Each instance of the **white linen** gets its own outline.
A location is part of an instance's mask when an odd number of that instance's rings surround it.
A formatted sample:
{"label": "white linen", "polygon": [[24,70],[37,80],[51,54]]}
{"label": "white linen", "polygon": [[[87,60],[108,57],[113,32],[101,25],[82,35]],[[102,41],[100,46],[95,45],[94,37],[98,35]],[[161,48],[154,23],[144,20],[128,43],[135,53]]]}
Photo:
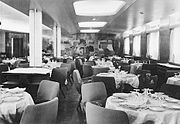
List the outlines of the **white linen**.
{"label": "white linen", "polygon": [[167,80],[166,84],[179,85],[180,85],[180,77],[169,77]]}
{"label": "white linen", "polygon": [[46,74],[51,73],[51,69],[43,68],[15,68],[15,69],[4,72],[2,73],[6,73],[19,74]]}
{"label": "white linen", "polygon": [[[149,120],[154,122],[154,124],[180,124],[180,109],[179,109],[163,108],[161,105],[166,103],[166,101],[157,102],[156,100],[152,101],[150,100],[149,104],[148,102],[149,109],[143,109],[138,106],[142,106],[147,103],[147,99],[144,103],[142,99],[138,99],[136,100],[135,101],[136,97],[132,98],[128,101],[129,100],[124,99],[124,101],[120,100],[114,100],[119,98],[112,96],[111,96],[107,98],[106,105],[105,107],[109,109],[120,110],[124,111],[127,113],[129,118],[130,124],[142,124],[148,121]],[[174,102],[173,104],[175,104]]]}
{"label": "white linen", "polygon": [[[33,105],[34,103],[33,99],[32,99],[31,95],[26,92],[22,92],[24,93],[20,93],[23,95],[18,94],[20,95],[16,94],[18,95],[15,94],[10,96],[10,94],[5,96],[5,98],[0,98],[2,99],[0,100],[5,99],[9,97],[11,98],[12,97],[19,98],[17,97],[21,98],[16,100],[14,99],[15,100],[10,100],[10,99],[6,101],[2,101],[2,103],[0,103],[0,118],[2,118],[2,120],[5,120],[9,122],[10,124],[13,123],[13,119],[17,118],[16,117],[17,112],[18,114],[22,114],[25,109],[28,105]],[[15,118],[12,118],[13,117]]]}
{"label": "white linen", "polygon": [[137,70],[142,70],[142,67],[143,63],[134,63],[130,65],[130,73],[135,74]]}
{"label": "white linen", "polygon": [[106,73],[100,73],[96,75],[98,76],[113,77],[115,78],[116,87],[119,88],[120,85],[126,83],[131,85],[132,87],[137,88],[138,88],[139,84],[139,80],[137,76],[133,74],[126,74],[126,72],[120,72],[118,73],[108,73],[104,74]]}

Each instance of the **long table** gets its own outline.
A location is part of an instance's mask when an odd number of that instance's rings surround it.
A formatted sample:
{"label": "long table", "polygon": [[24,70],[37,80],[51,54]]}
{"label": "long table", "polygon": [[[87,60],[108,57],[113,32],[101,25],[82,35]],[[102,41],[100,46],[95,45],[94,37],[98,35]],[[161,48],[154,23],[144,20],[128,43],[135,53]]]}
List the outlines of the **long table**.
{"label": "long table", "polygon": [[51,73],[51,69],[43,68],[15,68],[15,69],[4,72],[2,72],[4,76],[5,76],[8,81],[16,81],[23,84],[30,83],[34,83],[36,81],[40,81],[44,79],[48,79]]}

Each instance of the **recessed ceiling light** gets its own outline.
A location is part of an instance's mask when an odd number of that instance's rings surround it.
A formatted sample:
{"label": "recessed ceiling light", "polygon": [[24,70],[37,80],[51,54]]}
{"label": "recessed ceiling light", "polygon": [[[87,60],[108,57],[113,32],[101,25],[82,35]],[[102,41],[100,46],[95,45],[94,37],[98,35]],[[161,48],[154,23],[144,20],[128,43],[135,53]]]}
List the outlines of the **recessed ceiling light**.
{"label": "recessed ceiling light", "polygon": [[97,19],[95,18],[91,19],[94,21]]}
{"label": "recessed ceiling light", "polygon": [[82,33],[96,33],[100,31],[99,29],[83,29],[79,31]]}
{"label": "recessed ceiling light", "polygon": [[80,22],[78,23],[79,27],[102,27],[106,24],[108,23],[106,22]]}
{"label": "recessed ceiling light", "polygon": [[114,15],[124,6],[126,2],[125,1],[115,0],[85,0],[83,1],[77,1],[73,3],[73,4],[75,11],[76,15],[85,16],[107,16]]}

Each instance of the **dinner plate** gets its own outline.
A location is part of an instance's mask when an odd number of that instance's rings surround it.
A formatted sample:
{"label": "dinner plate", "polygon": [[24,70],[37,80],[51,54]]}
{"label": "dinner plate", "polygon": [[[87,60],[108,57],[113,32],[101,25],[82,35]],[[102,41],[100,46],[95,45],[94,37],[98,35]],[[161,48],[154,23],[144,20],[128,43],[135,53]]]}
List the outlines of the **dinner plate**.
{"label": "dinner plate", "polygon": [[156,95],[164,95],[164,93],[162,92],[155,92]]}
{"label": "dinner plate", "polygon": [[5,102],[13,102],[18,101],[23,98],[17,97],[7,97],[2,100]]}
{"label": "dinner plate", "polygon": [[163,108],[164,107],[171,109],[175,109],[180,110],[180,105],[178,104],[163,104]]}
{"label": "dinner plate", "polygon": [[157,106],[153,106],[149,107],[149,110],[154,111],[161,112],[166,110],[167,109]]}
{"label": "dinner plate", "polygon": [[124,100],[122,99],[121,99],[114,98],[110,100],[113,102],[118,103],[120,102],[124,102]]}
{"label": "dinner plate", "polygon": [[23,97],[24,94],[22,93],[16,93],[18,94],[13,94],[13,96],[19,97]]}
{"label": "dinner plate", "polygon": [[169,102],[175,103],[180,102],[180,100],[173,98],[168,97],[165,99],[168,103]]}
{"label": "dinner plate", "polygon": [[130,96],[129,95],[128,93],[113,93],[113,96],[116,97],[124,99]]}

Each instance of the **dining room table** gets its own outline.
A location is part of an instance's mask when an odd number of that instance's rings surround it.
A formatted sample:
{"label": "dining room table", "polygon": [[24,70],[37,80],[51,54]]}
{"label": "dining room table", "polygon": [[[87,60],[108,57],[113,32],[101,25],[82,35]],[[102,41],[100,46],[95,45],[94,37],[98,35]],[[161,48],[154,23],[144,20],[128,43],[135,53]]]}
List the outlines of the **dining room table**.
{"label": "dining room table", "polygon": [[27,68],[17,68],[7,71],[2,72],[2,74],[6,77],[7,81],[15,81],[20,83],[21,84],[30,84],[36,82],[40,82],[40,81],[45,79],[49,79],[50,75],[51,75],[52,69],[39,67],[31,67]]}
{"label": "dining room table", "polygon": [[138,63],[134,63],[130,64],[130,73],[135,74],[137,74],[135,73],[139,70],[142,70],[142,67],[143,63],[142,63],[136,62]]}
{"label": "dining room table", "polygon": [[170,77],[168,78],[166,84],[179,85],[180,87],[180,75],[176,75],[178,76],[174,75],[176,76]]}
{"label": "dining room table", "polygon": [[107,77],[114,77],[115,81],[116,87],[117,88],[121,87],[123,84],[129,84],[134,88],[138,88],[139,86],[139,80],[137,75],[128,73],[124,71],[120,71],[117,69],[116,68],[114,72],[102,73],[97,74],[96,76]]}
{"label": "dining room table", "polygon": [[138,91],[134,91],[130,93],[114,93],[112,96],[108,97],[106,103],[105,108],[116,110],[124,111],[127,113],[129,120],[130,124],[144,124],[148,123],[153,124],[180,124],[180,100],[170,97],[166,95],[161,92],[157,92],[153,93],[145,91],[142,93],[136,92]]}
{"label": "dining room table", "polygon": [[12,124],[19,123],[20,120],[25,109],[28,105],[34,105],[34,102],[30,94],[25,91],[27,89],[23,88],[21,88],[17,87],[12,89],[4,88],[0,88],[0,123],[5,123]]}

